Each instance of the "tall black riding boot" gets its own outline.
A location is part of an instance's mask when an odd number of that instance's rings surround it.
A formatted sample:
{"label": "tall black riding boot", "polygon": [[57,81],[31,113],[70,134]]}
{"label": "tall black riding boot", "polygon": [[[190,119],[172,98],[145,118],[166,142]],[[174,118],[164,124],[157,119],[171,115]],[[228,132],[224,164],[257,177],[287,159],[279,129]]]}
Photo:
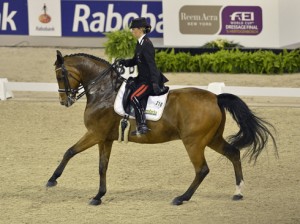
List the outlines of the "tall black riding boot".
{"label": "tall black riding boot", "polygon": [[135,112],[136,123],[137,125],[137,130],[132,132],[131,135],[140,135],[145,134],[150,130],[147,126],[146,122],[146,118],[145,115],[144,110],[138,99],[135,96],[132,100]]}

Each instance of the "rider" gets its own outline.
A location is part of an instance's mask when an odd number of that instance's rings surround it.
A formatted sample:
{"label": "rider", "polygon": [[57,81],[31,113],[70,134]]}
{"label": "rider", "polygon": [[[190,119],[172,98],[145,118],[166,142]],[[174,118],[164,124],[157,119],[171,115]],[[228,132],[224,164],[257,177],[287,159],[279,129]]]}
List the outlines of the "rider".
{"label": "rider", "polygon": [[130,101],[134,108],[137,125],[137,130],[131,133],[133,135],[146,134],[150,130],[147,126],[143,107],[141,104],[141,100],[151,95],[159,95],[164,92],[163,87],[164,89],[163,83],[168,81],[161,73],[157,68],[155,61],[155,51],[154,47],[152,43],[146,34],[150,32],[151,28],[144,17],[140,17],[142,18],[137,18],[132,21],[129,28],[131,29],[133,35],[138,41],[135,50],[135,56],[131,59],[121,59],[120,64],[126,67],[131,67],[137,65],[138,71],[138,76],[134,80],[134,84],[130,86],[133,88],[132,93],[130,97]]}

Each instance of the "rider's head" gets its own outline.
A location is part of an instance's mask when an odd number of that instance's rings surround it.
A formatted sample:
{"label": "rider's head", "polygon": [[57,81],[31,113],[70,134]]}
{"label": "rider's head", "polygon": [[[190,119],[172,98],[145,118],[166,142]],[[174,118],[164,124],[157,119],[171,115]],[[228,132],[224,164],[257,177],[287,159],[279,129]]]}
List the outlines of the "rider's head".
{"label": "rider's head", "polygon": [[133,34],[137,39],[143,35],[143,34],[148,33],[151,31],[151,25],[147,23],[146,18],[142,17],[141,18],[137,18],[133,20],[132,21],[129,28],[131,29]]}

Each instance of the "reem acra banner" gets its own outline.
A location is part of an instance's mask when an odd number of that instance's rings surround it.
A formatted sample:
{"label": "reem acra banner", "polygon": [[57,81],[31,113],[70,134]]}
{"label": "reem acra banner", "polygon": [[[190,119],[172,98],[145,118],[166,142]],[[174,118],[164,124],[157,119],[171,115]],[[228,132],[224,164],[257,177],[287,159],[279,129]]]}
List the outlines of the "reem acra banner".
{"label": "reem acra banner", "polygon": [[60,0],[28,0],[28,8],[29,30],[29,35],[34,36],[61,36],[61,7]]}
{"label": "reem acra banner", "polygon": [[267,48],[278,47],[280,43],[280,35],[283,36],[279,31],[280,27],[279,19],[284,17],[279,16],[280,11],[283,7],[279,7],[280,0],[254,0],[250,1],[228,0],[195,0],[175,1],[163,0],[164,18],[164,46],[196,47],[202,46],[211,41],[219,39],[224,39],[238,43],[246,47],[262,47]]}
{"label": "reem acra banner", "polygon": [[181,34],[189,34],[212,35],[216,34],[221,35],[257,35],[261,33],[262,29],[262,11],[261,7],[257,6],[227,6],[225,7],[216,5],[212,6],[193,5],[193,6],[186,5],[181,7],[179,11],[179,26]]}

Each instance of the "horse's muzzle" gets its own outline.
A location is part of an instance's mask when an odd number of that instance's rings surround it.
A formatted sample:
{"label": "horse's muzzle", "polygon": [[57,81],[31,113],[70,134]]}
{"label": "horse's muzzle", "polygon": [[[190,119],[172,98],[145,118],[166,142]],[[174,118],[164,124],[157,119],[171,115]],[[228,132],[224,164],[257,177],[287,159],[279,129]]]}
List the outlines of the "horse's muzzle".
{"label": "horse's muzzle", "polygon": [[71,97],[66,98],[65,100],[62,100],[60,97],[60,104],[66,106],[66,107],[70,107],[72,105],[76,102],[76,99]]}

